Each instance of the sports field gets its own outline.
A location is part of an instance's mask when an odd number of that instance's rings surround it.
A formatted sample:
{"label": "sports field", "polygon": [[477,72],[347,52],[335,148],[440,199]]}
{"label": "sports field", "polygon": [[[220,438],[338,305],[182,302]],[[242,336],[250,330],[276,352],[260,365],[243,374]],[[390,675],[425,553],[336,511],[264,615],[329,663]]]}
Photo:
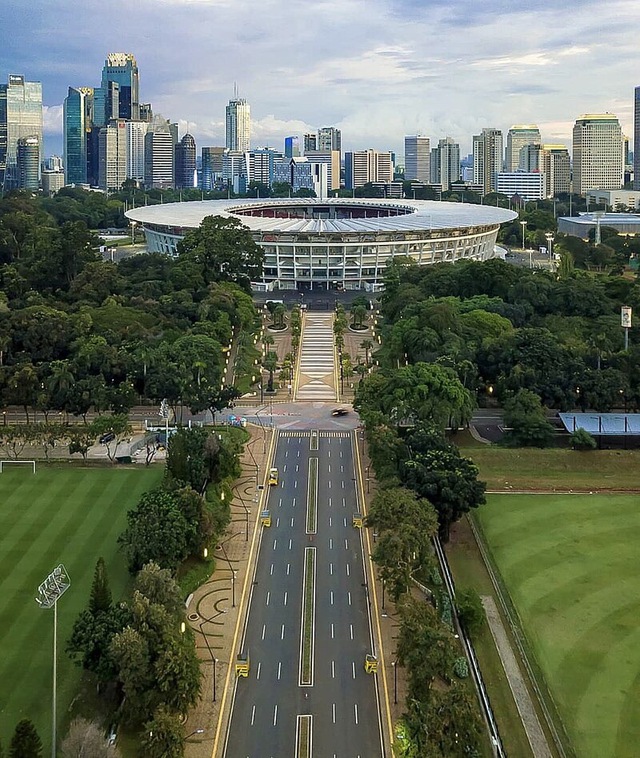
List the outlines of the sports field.
{"label": "sports field", "polygon": [[524,626],[525,632],[554,698],[577,755],[581,758],[629,758],[640,755],[640,496],[595,495],[492,495],[477,514],[492,554]]}
{"label": "sports field", "polygon": [[40,609],[35,600],[38,586],[59,563],[65,563],[72,585],[58,603],[58,731],[66,722],[68,708],[76,692],[80,671],[69,659],[64,648],[77,614],[87,605],[96,559],[102,555],[106,561],[114,599],[119,598],[128,580],[125,561],[117,552],[117,538],[124,528],[126,511],[138,501],[140,494],[160,482],[162,467],[112,468],[48,468],[39,464],[35,476],[28,467],[8,468],[0,476],[0,701],[0,738],[6,747],[17,722],[25,716],[33,720],[43,740],[45,754],[49,751],[51,726],[53,611]]}

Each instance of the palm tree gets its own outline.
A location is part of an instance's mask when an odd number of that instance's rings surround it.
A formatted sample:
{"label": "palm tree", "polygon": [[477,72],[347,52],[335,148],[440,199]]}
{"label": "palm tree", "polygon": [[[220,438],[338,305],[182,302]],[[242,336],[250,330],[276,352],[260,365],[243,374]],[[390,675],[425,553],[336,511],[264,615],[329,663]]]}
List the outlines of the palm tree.
{"label": "palm tree", "polygon": [[269,377],[267,389],[270,393],[274,391],[273,379],[274,373],[277,368],[278,359],[277,358],[277,354],[275,352],[269,351],[266,355],[263,360],[263,366],[269,373]]}
{"label": "palm tree", "polygon": [[365,364],[368,365],[369,363],[369,356],[370,352],[374,346],[373,340],[369,339],[365,339],[360,343],[360,347],[365,350]]}

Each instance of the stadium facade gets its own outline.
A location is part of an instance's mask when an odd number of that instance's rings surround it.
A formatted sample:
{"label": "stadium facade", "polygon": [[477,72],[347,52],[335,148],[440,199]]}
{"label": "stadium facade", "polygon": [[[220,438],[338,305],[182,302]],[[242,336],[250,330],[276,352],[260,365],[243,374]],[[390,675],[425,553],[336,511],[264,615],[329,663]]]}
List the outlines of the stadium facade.
{"label": "stadium facade", "polygon": [[178,243],[189,230],[197,228],[205,217],[213,215],[235,218],[249,228],[255,240],[265,251],[263,280],[255,283],[256,289],[299,289],[316,290],[341,289],[374,291],[381,288],[388,260],[405,255],[420,265],[467,260],[486,260],[496,256],[496,240],[500,225],[518,217],[515,212],[490,206],[428,201],[331,198],[327,199],[248,199],[177,203],[142,207],[126,212],[128,219],[145,231],[148,251],[175,255]]}

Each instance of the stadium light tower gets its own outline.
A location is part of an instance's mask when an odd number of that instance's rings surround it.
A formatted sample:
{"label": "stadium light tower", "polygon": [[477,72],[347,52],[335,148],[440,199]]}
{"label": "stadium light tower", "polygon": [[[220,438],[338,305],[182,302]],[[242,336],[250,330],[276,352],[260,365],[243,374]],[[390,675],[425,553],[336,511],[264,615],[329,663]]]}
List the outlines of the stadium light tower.
{"label": "stadium light tower", "polygon": [[70,586],[70,578],[63,564],[59,564],[39,586],[36,601],[42,609],[49,609],[53,606],[54,612],[53,651],[53,687],[52,710],[52,739],[51,754],[52,758],[56,758],[56,731],[57,709],[57,602]]}

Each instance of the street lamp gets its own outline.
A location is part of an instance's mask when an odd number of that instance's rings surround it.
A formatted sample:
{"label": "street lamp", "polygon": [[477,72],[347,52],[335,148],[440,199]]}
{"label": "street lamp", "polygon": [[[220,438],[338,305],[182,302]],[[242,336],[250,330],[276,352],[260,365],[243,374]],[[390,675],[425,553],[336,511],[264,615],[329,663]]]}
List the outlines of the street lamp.
{"label": "street lamp", "polygon": [[53,655],[53,688],[52,711],[52,747],[51,752],[52,758],[56,758],[56,731],[57,709],[57,602],[70,586],[70,578],[63,564],[59,564],[46,578],[39,586],[36,601],[42,608],[47,609],[54,608]]}
{"label": "street lamp", "polygon": [[198,734],[203,734],[205,730],[203,728],[199,728],[193,731],[185,737],[185,741],[187,740],[194,735]]}
{"label": "street lamp", "polygon": [[546,241],[547,239],[548,249],[549,254],[550,268],[551,268],[553,260],[552,251],[552,244],[554,240],[554,236],[550,233],[546,233],[545,235]]}
{"label": "street lamp", "polygon": [[526,228],[528,222],[525,220],[521,220],[520,223],[522,227],[522,246],[523,252],[525,249],[525,226]]}
{"label": "street lamp", "polygon": [[213,679],[212,702],[216,702],[216,668],[217,660],[213,653],[213,652],[209,643],[208,636],[203,630],[203,625],[211,619],[204,619],[199,625],[200,631],[205,641],[206,646],[212,661],[213,671]]}

